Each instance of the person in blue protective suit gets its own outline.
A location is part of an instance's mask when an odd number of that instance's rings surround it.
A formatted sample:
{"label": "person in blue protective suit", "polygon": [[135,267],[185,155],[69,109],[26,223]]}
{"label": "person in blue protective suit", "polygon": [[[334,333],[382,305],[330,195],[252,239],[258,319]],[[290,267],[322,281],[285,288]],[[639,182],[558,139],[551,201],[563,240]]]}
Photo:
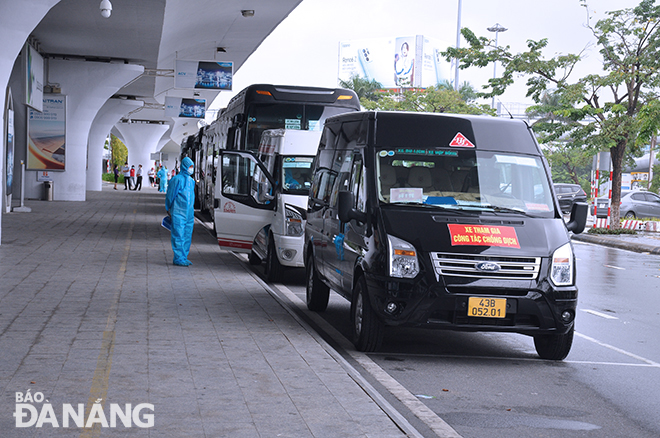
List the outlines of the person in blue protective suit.
{"label": "person in blue protective suit", "polygon": [[157,174],[157,176],[159,179],[159,192],[167,192],[168,182],[167,169],[163,166],[161,166]]}
{"label": "person in blue protective suit", "polygon": [[[191,176],[194,170],[194,163],[189,157],[185,157],[182,162],[181,171],[169,181],[166,197],[165,207],[172,220],[171,239],[171,243],[174,255],[173,262],[175,265],[186,266],[192,264],[188,259],[194,223],[194,189],[195,181]],[[166,175],[163,179],[167,179]]]}

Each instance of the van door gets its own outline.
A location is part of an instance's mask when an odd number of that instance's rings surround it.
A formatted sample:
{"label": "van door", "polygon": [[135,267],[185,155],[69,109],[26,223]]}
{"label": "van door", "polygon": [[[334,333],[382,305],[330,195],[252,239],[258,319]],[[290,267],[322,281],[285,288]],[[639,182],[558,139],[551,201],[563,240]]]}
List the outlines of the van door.
{"label": "van door", "polygon": [[263,164],[251,152],[243,151],[222,151],[219,157],[220,163],[217,181],[221,181],[216,187],[216,197],[218,201],[218,207],[214,209],[214,221],[218,243],[223,249],[241,252],[250,252],[255,237],[259,230],[271,222],[276,204],[276,200],[274,196],[274,180]]}
{"label": "van door", "polygon": [[323,277],[327,278],[325,265],[323,261],[324,252],[330,243],[324,232],[324,222],[325,218],[329,213],[329,206],[332,190],[337,174],[332,168],[333,155],[334,151],[330,150],[322,150],[319,154],[316,161],[312,185],[309,195],[308,204],[306,225],[305,229],[309,240],[313,245],[313,250],[316,260],[316,268]]}
{"label": "van door", "polygon": [[323,248],[323,262],[325,266],[325,276],[334,289],[338,291],[343,291],[346,262],[346,254],[344,242],[345,238],[345,224],[340,223],[338,215],[338,207],[337,203],[339,191],[349,190],[352,166],[353,150],[343,150],[335,151],[333,167],[337,173],[332,189],[329,205],[323,216],[323,234],[328,244]]}
{"label": "van door", "polygon": [[[366,248],[366,244],[365,240],[367,231],[367,224],[354,219],[349,222],[341,225],[343,228],[343,245],[342,256],[339,265],[339,269],[342,273],[342,284],[345,291],[352,291],[356,263],[358,258],[362,256]],[[353,194],[354,203],[353,208],[363,213],[367,213],[366,190],[366,169],[364,165],[362,155],[357,150],[353,155],[352,160],[349,189]]]}

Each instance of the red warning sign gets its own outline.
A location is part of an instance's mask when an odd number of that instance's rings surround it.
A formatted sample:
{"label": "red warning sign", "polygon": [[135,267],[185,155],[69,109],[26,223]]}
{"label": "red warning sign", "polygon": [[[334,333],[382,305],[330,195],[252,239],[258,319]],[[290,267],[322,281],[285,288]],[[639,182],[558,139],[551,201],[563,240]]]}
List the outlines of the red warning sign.
{"label": "red warning sign", "polygon": [[449,146],[454,147],[475,147],[475,145],[466,138],[463,134],[459,132],[456,135],[453,139],[449,145]]}

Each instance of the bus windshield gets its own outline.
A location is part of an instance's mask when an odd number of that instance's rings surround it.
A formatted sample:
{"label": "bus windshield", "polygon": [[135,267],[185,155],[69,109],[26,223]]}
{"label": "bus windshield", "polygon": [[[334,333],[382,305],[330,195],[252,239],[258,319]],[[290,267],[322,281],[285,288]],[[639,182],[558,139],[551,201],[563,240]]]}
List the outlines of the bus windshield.
{"label": "bus windshield", "polygon": [[325,119],[334,115],[346,112],[346,108],[315,104],[277,103],[255,103],[249,106],[247,117],[247,139],[246,150],[253,150],[258,149],[259,144],[263,131],[270,129],[288,129],[318,131],[322,130]]}
{"label": "bus windshield", "polygon": [[502,152],[419,148],[407,148],[380,149],[377,154],[377,181],[380,201],[389,204],[418,204],[435,205],[448,209],[466,209],[516,212],[543,217],[554,217],[552,194],[542,162],[539,157]]}

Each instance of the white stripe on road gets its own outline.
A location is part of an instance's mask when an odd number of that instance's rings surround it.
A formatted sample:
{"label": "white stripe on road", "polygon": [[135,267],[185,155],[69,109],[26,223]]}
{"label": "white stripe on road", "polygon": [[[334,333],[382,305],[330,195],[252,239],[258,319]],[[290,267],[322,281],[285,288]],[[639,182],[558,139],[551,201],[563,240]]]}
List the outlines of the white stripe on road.
{"label": "white stripe on road", "polygon": [[575,335],[596,344],[633,358],[640,361],[644,362],[649,365],[660,368],[660,363],[651,360],[611,345],[605,343],[585,335],[575,332]]}
{"label": "white stripe on road", "polygon": [[599,312],[594,310],[588,309],[580,309],[581,311],[603,318],[613,320],[618,320],[619,318],[614,316]]}
{"label": "white stripe on road", "polygon": [[626,268],[619,267],[610,265],[605,265],[605,264],[602,266],[606,267],[619,270],[626,270]]}

